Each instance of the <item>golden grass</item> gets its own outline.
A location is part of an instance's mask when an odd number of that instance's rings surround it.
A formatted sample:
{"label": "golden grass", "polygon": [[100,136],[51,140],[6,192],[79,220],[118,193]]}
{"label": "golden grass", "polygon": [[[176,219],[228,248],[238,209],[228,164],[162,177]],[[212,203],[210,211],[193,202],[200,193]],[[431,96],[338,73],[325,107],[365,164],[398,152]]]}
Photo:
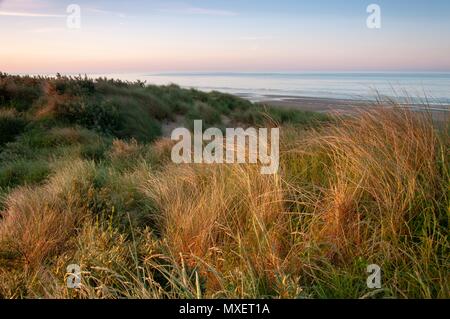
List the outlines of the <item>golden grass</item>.
{"label": "golden grass", "polygon": [[[160,169],[152,169],[143,156],[136,165],[123,171],[109,174],[111,190],[117,197],[128,192],[114,192],[120,185],[140,195],[146,204],[141,209],[154,223],[144,228],[130,222],[125,230],[114,225],[114,214],[128,214],[127,205],[118,213],[112,205],[109,216],[94,215],[86,202],[96,191],[93,177],[99,169],[95,163],[80,161],[62,167],[45,186],[19,189],[8,196],[0,225],[0,266],[7,250],[17,269],[1,270],[0,297],[37,296],[65,298],[103,298],[136,297],[142,298],[265,297],[291,298],[300,297],[364,297],[376,295],[365,287],[366,264],[378,263],[383,269],[383,290],[379,294],[386,297],[450,297],[448,224],[449,214],[448,135],[440,136],[428,114],[419,114],[400,108],[373,108],[351,117],[336,119],[335,123],[314,131],[284,129],[280,173],[272,176],[261,175],[258,166],[251,165],[175,165],[167,161],[171,143],[167,141],[157,142],[150,158],[159,157]],[[70,291],[64,285],[65,266],[77,262],[85,270],[82,289]],[[110,155],[117,159],[133,157],[140,147],[134,142],[115,141]],[[12,288],[20,281],[26,288]]]}
{"label": "golden grass", "polygon": [[169,165],[162,172],[150,175],[142,191],[157,204],[162,234],[169,244],[168,248],[175,256],[181,254],[189,266],[197,264],[199,259],[213,264],[216,271],[229,267],[243,270],[247,262],[256,272],[265,273],[277,272],[284,254],[282,241],[286,219],[284,212],[280,176],[263,176],[256,167],[242,166],[181,166]]}
{"label": "golden grass", "polygon": [[408,222],[418,214],[422,213],[420,205],[436,198],[436,192],[441,191],[438,187],[440,182],[436,162],[438,155],[438,140],[430,118],[412,113],[403,109],[389,110],[378,109],[362,112],[354,119],[341,120],[338,125],[327,130],[318,142],[330,156],[333,173],[331,184],[324,193],[322,211],[318,217],[324,221],[320,230],[313,229],[315,233],[325,236],[341,253],[345,248],[354,249],[361,245],[365,245],[369,248],[386,242],[393,243],[404,235],[409,236]]}
{"label": "golden grass", "polygon": [[81,177],[85,178],[92,166],[89,162],[77,161],[63,168],[44,186],[35,188],[25,187],[19,188],[8,196],[5,203],[6,210],[2,214],[3,218],[0,227],[0,241],[2,249],[9,250],[23,258],[24,267],[33,267],[41,265],[46,258],[56,255],[64,248],[66,242],[75,229],[76,225],[82,221],[83,215],[87,214],[83,206],[83,199],[77,196],[76,189],[86,191],[88,187]]}

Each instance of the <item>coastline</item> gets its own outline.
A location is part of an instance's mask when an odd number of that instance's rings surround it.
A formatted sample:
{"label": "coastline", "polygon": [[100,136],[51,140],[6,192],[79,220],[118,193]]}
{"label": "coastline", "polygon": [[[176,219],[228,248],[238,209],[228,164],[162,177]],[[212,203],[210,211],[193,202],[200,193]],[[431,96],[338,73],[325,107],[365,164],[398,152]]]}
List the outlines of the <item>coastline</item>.
{"label": "coastline", "polygon": [[[364,100],[363,99],[359,100],[332,98],[310,97],[277,96],[276,96],[266,96],[267,98],[254,103],[265,105],[269,105],[283,108],[296,109],[306,111],[310,111],[322,113],[333,114],[349,115],[353,114],[360,109],[373,106],[376,101]],[[404,106],[411,108],[415,111],[421,112],[426,111],[430,112],[435,120],[442,121],[448,120],[450,116],[450,104],[430,104],[426,107],[422,104],[408,104]]]}

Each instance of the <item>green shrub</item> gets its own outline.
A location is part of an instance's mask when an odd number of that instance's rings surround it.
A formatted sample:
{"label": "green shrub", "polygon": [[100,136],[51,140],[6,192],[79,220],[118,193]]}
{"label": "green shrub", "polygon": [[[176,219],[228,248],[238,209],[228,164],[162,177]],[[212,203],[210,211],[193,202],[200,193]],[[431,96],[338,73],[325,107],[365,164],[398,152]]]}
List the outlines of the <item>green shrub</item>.
{"label": "green shrub", "polygon": [[329,116],[321,113],[291,109],[287,109],[272,107],[268,109],[268,114],[272,120],[280,124],[288,124],[307,125],[316,124],[319,122],[325,122],[330,120]]}
{"label": "green shrub", "polygon": [[64,77],[57,73],[57,78],[53,82],[58,93],[59,94],[65,94],[77,96],[82,96],[91,95],[95,93],[95,85],[94,80],[90,79],[86,77],[79,76],[71,77]]}
{"label": "green shrub", "polygon": [[300,126],[311,126],[330,121],[332,119],[327,115],[321,113],[276,107],[258,104],[256,104],[251,107],[239,112],[233,112],[231,116],[234,120],[238,122],[256,126],[265,125],[269,122],[278,125],[287,125],[285,124]]}
{"label": "green shrub", "polygon": [[28,77],[21,78],[19,77],[12,77],[0,79],[0,106],[2,105],[16,109],[18,111],[24,111],[29,109],[33,104],[42,94],[42,90],[39,81]]}
{"label": "green shrub", "polygon": [[120,129],[121,119],[116,106],[109,102],[105,101],[91,100],[87,102],[80,100],[73,100],[66,102],[56,104],[56,118],[67,124],[77,124],[84,127],[108,134],[112,134]]}
{"label": "green shrub", "polygon": [[190,124],[194,120],[198,120],[200,119],[204,121],[204,124],[209,126],[214,125],[221,124],[221,114],[215,109],[211,106],[205,103],[201,102],[196,102],[194,106],[189,110],[186,116]]}
{"label": "green shrub", "polygon": [[227,115],[231,112],[236,111],[244,111],[249,109],[252,107],[252,103],[248,101],[230,94],[220,93],[222,92],[212,91],[208,96],[208,103],[214,107],[218,111],[222,113]]}
{"label": "green shrub", "polygon": [[31,184],[36,184],[41,182],[47,178],[50,173],[50,169],[48,163],[45,161],[38,161],[18,160],[18,161],[7,163],[0,166],[0,188],[15,187],[20,185]]}
{"label": "green shrub", "polygon": [[21,117],[13,110],[0,110],[0,147],[5,144],[14,140],[16,136],[23,132],[26,125],[26,121]]}
{"label": "green shrub", "polygon": [[120,119],[120,123],[112,133],[116,137],[123,139],[129,139],[133,138],[141,142],[147,142],[152,141],[161,135],[161,126],[157,119],[163,117],[168,117],[164,115],[166,111],[161,111],[160,115],[155,115],[153,111],[151,110],[150,105],[145,103],[141,100],[129,97],[119,97],[115,96],[107,100],[110,105],[114,106]]}
{"label": "green shrub", "polygon": [[83,159],[92,160],[97,162],[98,161],[105,159],[107,151],[109,150],[110,146],[110,144],[103,140],[98,140],[89,144],[85,144],[81,145],[80,154]]}

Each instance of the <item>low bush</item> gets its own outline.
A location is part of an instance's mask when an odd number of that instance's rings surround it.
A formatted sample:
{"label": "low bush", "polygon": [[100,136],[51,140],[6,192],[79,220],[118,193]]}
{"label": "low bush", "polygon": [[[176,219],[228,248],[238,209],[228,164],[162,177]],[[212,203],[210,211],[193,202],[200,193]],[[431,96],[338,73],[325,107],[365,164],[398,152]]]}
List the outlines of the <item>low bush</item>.
{"label": "low bush", "polygon": [[0,147],[9,142],[13,141],[16,137],[18,135],[24,131],[26,124],[26,122],[16,111],[9,109],[0,110]]}
{"label": "low bush", "polygon": [[43,181],[48,177],[51,171],[47,162],[43,161],[35,161],[19,160],[14,162],[0,164],[0,188],[11,188],[22,185],[29,185],[41,183]]}

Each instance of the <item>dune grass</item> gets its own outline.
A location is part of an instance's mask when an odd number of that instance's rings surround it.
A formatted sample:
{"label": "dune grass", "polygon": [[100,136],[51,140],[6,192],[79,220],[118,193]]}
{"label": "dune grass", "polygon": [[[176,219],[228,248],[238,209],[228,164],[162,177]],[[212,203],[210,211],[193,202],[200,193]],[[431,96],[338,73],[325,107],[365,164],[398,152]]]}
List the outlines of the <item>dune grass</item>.
{"label": "dune grass", "polygon": [[[110,80],[14,78],[2,75],[3,91],[16,81],[40,83],[36,92],[45,92],[28,107],[23,105],[11,116],[20,85],[2,98],[6,117],[27,119],[24,129],[0,148],[0,298],[384,298],[450,298],[449,221],[450,217],[448,145],[448,130],[436,127],[429,114],[413,112],[395,105],[371,107],[351,116],[328,119],[324,115],[264,108],[218,93],[207,94],[174,86],[156,87]],[[170,160],[171,141],[157,134],[149,139],[140,135],[145,133],[128,122],[129,131],[112,124],[116,115],[123,126],[124,115],[146,111],[149,117],[136,125],[162,125],[176,114],[186,118],[202,116],[211,124],[223,124],[223,116],[235,123],[262,125],[268,120],[282,127],[280,170],[276,175],[261,175],[257,165],[175,165]],[[92,95],[115,106],[112,118],[94,123],[83,108],[73,111],[71,120],[61,119],[56,103],[87,99]],[[82,288],[69,290],[66,285],[66,266],[78,263],[82,270]],[[382,288],[374,290],[366,286],[368,264],[378,264],[382,270]]]}

